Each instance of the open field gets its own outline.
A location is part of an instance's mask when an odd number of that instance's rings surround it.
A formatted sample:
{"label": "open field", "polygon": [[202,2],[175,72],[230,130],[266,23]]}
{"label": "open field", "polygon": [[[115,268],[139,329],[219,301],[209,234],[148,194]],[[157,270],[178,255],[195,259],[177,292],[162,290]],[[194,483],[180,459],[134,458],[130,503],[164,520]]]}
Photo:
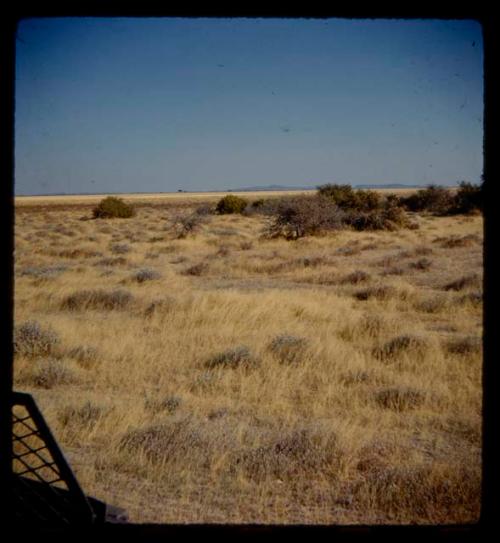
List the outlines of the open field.
{"label": "open field", "polygon": [[[33,393],[86,493],[126,509],[132,522],[273,523],[460,523],[477,521],[480,512],[482,367],[482,216],[412,216],[421,228],[412,230],[362,232],[345,230],[291,242],[259,236],[267,220],[264,216],[207,215],[199,233],[178,239],[171,219],[221,195],[211,194],[136,195],[137,215],[131,219],[91,220],[91,206],[103,197],[16,198],[15,283],[15,322],[18,328],[18,350],[15,361],[15,389]],[[241,195],[250,199],[270,195],[260,193]]]}
{"label": "open field", "polygon": [[[159,193],[155,194],[147,193],[142,193],[120,194],[119,197],[135,203],[161,203],[180,202],[184,203],[188,202],[211,201],[216,201],[229,192],[200,192],[178,193]],[[63,195],[31,196],[16,196],[15,201],[16,207],[28,205],[28,206],[63,205],[76,205],[81,204],[94,205],[107,196],[117,196],[115,195],[101,194],[99,195]],[[294,191],[290,190],[288,191],[262,191],[232,192],[235,194],[245,198],[251,199],[308,194],[315,191],[307,190],[300,190]],[[379,189],[375,192],[384,193],[392,193],[400,195],[413,193],[416,189]]]}

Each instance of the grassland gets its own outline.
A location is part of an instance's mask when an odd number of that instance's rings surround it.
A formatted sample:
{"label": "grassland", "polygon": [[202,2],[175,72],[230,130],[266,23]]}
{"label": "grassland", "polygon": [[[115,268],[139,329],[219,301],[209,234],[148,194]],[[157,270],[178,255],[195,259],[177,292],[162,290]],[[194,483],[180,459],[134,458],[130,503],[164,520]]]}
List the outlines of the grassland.
{"label": "grassland", "polygon": [[125,508],[133,522],[312,523],[449,523],[477,521],[480,510],[482,369],[482,216],[439,217],[414,215],[420,229],[391,232],[341,231],[291,242],[259,237],[267,219],[261,216],[208,216],[198,232],[179,239],[172,225],[176,215],[189,213],[208,198],[137,199],[137,216],[122,220],[91,220],[92,200],[16,201],[15,280],[15,319],[18,341],[15,363],[15,389],[33,393],[87,494]]}

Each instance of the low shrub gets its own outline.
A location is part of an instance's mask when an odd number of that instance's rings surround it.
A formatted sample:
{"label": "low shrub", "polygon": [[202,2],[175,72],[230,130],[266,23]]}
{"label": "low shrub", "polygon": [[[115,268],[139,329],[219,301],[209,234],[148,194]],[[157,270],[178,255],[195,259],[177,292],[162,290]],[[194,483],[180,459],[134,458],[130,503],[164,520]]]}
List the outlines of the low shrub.
{"label": "low shrub", "polygon": [[379,208],[381,204],[382,200],[379,194],[374,191],[368,190],[354,190],[351,186],[346,184],[342,185],[336,184],[326,184],[318,187],[318,195],[331,201],[340,208],[344,210],[371,211]]}
{"label": "low shrub", "polygon": [[483,343],[480,337],[471,336],[450,341],[447,345],[447,351],[453,354],[463,355],[476,354],[481,352]]}
{"label": "low shrub", "polygon": [[210,369],[221,368],[226,368],[235,369],[239,367],[249,368],[256,366],[257,362],[250,350],[247,346],[238,346],[238,347],[224,351],[215,355],[205,362],[205,367]]}
{"label": "low shrub", "polygon": [[117,254],[125,254],[129,252],[130,250],[130,246],[126,244],[112,244],[110,248],[112,253]]}
{"label": "low shrub", "polygon": [[429,345],[425,339],[417,336],[409,335],[400,335],[385,343],[382,347],[373,349],[373,355],[377,358],[383,360],[393,360],[402,354],[405,353],[422,356],[428,351]]}
{"label": "low shrub", "polygon": [[399,388],[395,387],[393,388],[386,388],[378,391],[375,395],[375,402],[381,407],[398,412],[411,410],[422,406],[425,401],[425,394],[422,392],[412,388],[406,387]]}
{"label": "low shrub", "polygon": [[303,358],[309,343],[306,338],[283,334],[276,337],[269,343],[268,350],[282,363],[289,364],[299,362]]}
{"label": "low shrub", "polygon": [[472,274],[470,275],[462,277],[445,285],[444,288],[446,290],[460,291],[469,288],[477,288],[481,286],[481,281],[480,277],[476,274]]}
{"label": "low shrub", "polygon": [[58,276],[62,273],[68,269],[68,266],[62,265],[57,265],[53,266],[44,266],[34,267],[34,266],[23,268],[19,271],[19,275],[32,277],[39,280],[42,279],[50,279]]}
{"label": "low shrub", "polygon": [[228,195],[219,200],[216,207],[216,212],[220,214],[232,214],[237,213],[241,214],[245,209],[247,205],[247,201],[245,199],[235,195]]}
{"label": "low shrub", "polygon": [[106,291],[101,288],[96,290],[86,290],[78,291],[65,297],[60,305],[62,309],[73,311],[89,309],[112,310],[124,309],[132,302],[133,298],[132,294],[126,290],[118,289],[111,291]]}
{"label": "low shrub", "polygon": [[38,366],[28,381],[34,386],[46,389],[50,389],[58,385],[72,384],[76,382],[76,378],[74,374],[64,363],[59,360],[53,359],[43,359],[38,362],[37,366]]}
{"label": "low shrub", "polygon": [[345,276],[341,281],[342,284],[358,284],[362,282],[364,282],[370,279],[370,275],[367,273],[361,270],[357,270]]}
{"label": "low shrub", "polygon": [[410,263],[409,266],[414,269],[424,271],[429,269],[432,265],[432,261],[426,258],[422,258],[418,260]]}
{"label": "low shrub", "polygon": [[93,210],[93,216],[95,219],[100,218],[129,218],[135,215],[135,208],[120,198],[114,197],[105,197]]}
{"label": "low shrub", "polygon": [[204,262],[201,262],[192,266],[183,271],[184,276],[185,275],[198,276],[202,275],[208,271],[209,267],[208,263]]}
{"label": "low shrub", "polygon": [[70,425],[73,427],[77,426],[81,428],[84,427],[89,429],[93,428],[105,412],[104,408],[88,400],[84,404],[78,407],[72,406],[67,406],[59,415],[59,422],[65,427]]}
{"label": "low shrub", "polygon": [[147,399],[145,402],[145,406],[148,410],[156,412],[168,412],[170,415],[177,411],[180,406],[182,402],[181,398],[176,396],[169,396],[162,399]]}
{"label": "low shrub", "polygon": [[55,332],[49,329],[43,329],[37,321],[27,321],[22,324],[14,327],[14,339],[13,346],[15,354],[30,357],[45,356],[53,353],[59,342],[59,337]]}
{"label": "low shrub", "polygon": [[380,285],[366,288],[356,292],[354,295],[355,298],[361,301],[366,301],[370,299],[385,300],[391,299],[397,295],[397,292],[395,288],[391,286]]}
{"label": "low shrub", "polygon": [[178,215],[173,218],[171,226],[176,239],[183,239],[199,231],[203,224],[207,222],[208,213],[195,212],[187,215]]}
{"label": "low shrub", "polygon": [[139,270],[132,275],[132,279],[138,283],[143,283],[148,281],[155,280],[161,278],[161,274],[154,270],[147,268]]}

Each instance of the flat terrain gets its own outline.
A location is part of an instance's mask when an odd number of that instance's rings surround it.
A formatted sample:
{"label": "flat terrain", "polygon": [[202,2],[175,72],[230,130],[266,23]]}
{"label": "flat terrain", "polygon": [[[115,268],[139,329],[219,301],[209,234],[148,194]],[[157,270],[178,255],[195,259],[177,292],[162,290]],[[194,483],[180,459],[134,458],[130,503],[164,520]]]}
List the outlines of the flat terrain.
{"label": "flat terrain", "polygon": [[341,231],[291,242],[260,237],[267,219],[259,215],[207,215],[199,231],[180,239],[173,220],[222,195],[136,195],[137,215],[131,219],[92,220],[91,205],[104,197],[16,198],[15,313],[19,351],[15,359],[15,389],[33,393],[87,494],[127,509],[133,522],[270,523],[457,523],[477,521],[480,512],[482,367],[482,216],[446,217],[412,216],[419,229],[375,232]]}
{"label": "flat terrain", "polygon": [[[119,197],[135,203],[159,203],[182,202],[217,201],[229,192],[197,192],[181,193],[140,193],[120,194]],[[30,206],[61,205],[96,204],[103,198],[107,196],[118,196],[113,194],[86,195],[58,195],[36,196],[17,196],[15,199],[15,206]],[[291,195],[310,194],[315,191],[305,190],[288,191],[255,191],[239,192],[235,191],[232,193],[245,198],[252,199]],[[415,191],[415,189],[379,189],[375,192],[385,193],[404,194],[409,194]]]}

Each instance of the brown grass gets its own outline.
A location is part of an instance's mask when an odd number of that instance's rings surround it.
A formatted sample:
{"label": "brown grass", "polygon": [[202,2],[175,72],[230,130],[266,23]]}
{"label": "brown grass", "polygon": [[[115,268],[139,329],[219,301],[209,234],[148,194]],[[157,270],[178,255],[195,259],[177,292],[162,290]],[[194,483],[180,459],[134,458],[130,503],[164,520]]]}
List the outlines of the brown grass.
{"label": "brown grass", "polygon": [[396,523],[465,523],[477,521],[480,509],[482,370],[482,220],[479,215],[462,222],[459,217],[419,218],[419,230],[370,232],[344,231],[294,241],[261,238],[267,219],[261,216],[211,216],[193,235],[173,240],[169,225],[176,216],[193,214],[203,201],[211,205],[222,195],[134,196],[138,215],[125,221],[90,220],[93,198],[25,200],[16,207],[15,325],[38,322],[18,338],[15,359],[15,388],[33,393],[86,493],[127,509],[132,522],[351,524]]}

